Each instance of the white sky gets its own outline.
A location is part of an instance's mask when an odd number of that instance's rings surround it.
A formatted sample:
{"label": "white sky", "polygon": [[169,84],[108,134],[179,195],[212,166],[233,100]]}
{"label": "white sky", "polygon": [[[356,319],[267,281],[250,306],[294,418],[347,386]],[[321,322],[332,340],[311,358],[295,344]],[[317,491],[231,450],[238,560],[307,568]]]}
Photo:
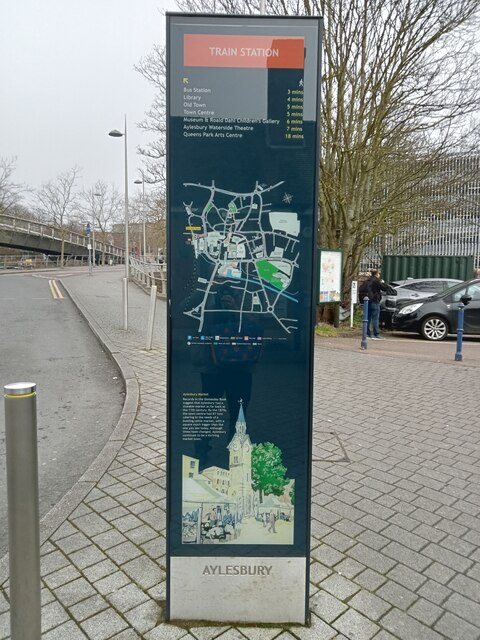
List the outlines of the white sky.
{"label": "white sky", "polygon": [[88,188],[100,179],[109,183],[114,182],[122,194],[124,187],[124,139],[108,137],[108,132],[113,129],[124,130],[124,115],[127,114],[129,186],[132,196],[136,188],[133,184],[142,165],[135,148],[149,139],[137,126],[152,101],[153,89],[132,67],[150,52],[154,43],[165,43],[165,25],[164,10],[177,10],[173,0],[3,0],[0,4],[0,157],[17,158],[13,179],[36,188],[77,164],[83,171],[78,185]]}

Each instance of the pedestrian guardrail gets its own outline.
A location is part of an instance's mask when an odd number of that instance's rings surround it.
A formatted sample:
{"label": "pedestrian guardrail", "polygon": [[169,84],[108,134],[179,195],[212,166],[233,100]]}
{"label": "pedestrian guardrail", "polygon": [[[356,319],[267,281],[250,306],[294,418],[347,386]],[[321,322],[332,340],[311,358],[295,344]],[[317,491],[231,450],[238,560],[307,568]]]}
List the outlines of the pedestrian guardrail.
{"label": "pedestrian guardrail", "polygon": [[[61,266],[61,257],[57,255],[44,256],[39,254],[27,256],[21,255],[4,255],[0,256],[0,271],[19,270],[31,270],[40,269],[57,268]],[[82,255],[66,255],[64,258],[64,266],[68,267],[85,266],[88,262],[88,256]]]}
{"label": "pedestrian guardrail", "polygon": [[157,288],[157,295],[161,297],[166,297],[167,287],[167,268],[165,263],[151,262],[147,262],[131,256],[130,259],[130,275],[132,280],[148,291],[155,285]]}

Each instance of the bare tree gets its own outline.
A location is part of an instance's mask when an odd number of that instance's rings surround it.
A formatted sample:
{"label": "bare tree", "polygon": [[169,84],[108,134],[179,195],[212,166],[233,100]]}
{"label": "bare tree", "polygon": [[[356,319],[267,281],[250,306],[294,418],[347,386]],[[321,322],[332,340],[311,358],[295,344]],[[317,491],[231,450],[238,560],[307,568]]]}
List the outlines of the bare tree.
{"label": "bare tree", "polygon": [[[469,136],[472,131],[470,117],[480,104],[479,57],[475,44],[480,10],[477,0],[309,0],[268,0],[268,12],[273,15],[322,15],[325,23],[322,80],[322,129],[319,198],[321,220],[320,245],[343,249],[344,286],[347,291],[366,248],[377,235],[412,223],[421,211],[441,208],[441,203],[431,189],[432,175],[442,158],[471,149]],[[137,68],[158,90],[155,103],[147,114],[144,126],[159,133],[157,143],[146,152],[149,165],[161,180],[163,171],[165,118],[164,51],[157,47]],[[178,7],[185,12],[254,14],[259,12],[259,0],[177,0]]]}
{"label": "bare tree", "polygon": [[91,188],[82,190],[79,196],[79,210],[82,216],[85,221],[91,221],[93,229],[95,233],[95,239],[102,242],[101,264],[105,266],[105,245],[108,241],[113,224],[122,219],[124,202],[122,197],[113,184],[109,187],[105,182],[99,180]]}
{"label": "bare tree", "polygon": [[25,186],[13,181],[12,176],[15,169],[15,158],[0,158],[0,213],[12,213],[16,205],[19,205],[23,194],[26,190]]}
{"label": "bare tree", "polygon": [[64,255],[65,235],[66,229],[76,212],[77,201],[78,197],[75,190],[76,182],[79,176],[80,169],[76,166],[69,170],[60,174],[53,180],[43,184],[35,193],[36,199],[36,209],[41,218],[60,229],[61,241],[61,247],[60,266],[64,267]]}
{"label": "bare tree", "polygon": [[155,191],[151,192],[146,200],[147,212],[147,222],[148,236],[151,246],[156,248],[157,252],[165,257],[166,251],[166,200],[163,188],[157,188]]}
{"label": "bare tree", "polygon": [[140,60],[139,64],[135,68],[150,83],[156,88],[154,100],[144,119],[139,125],[145,130],[154,133],[156,137],[146,147],[140,147],[139,151],[144,157],[146,170],[143,175],[143,180],[161,185],[165,185],[165,169],[166,149],[165,145],[166,125],[166,64],[164,47],[155,45],[151,53]]}
{"label": "bare tree", "polygon": [[326,26],[323,87],[320,203],[322,244],[344,249],[344,281],[347,287],[356,272],[363,253],[374,237],[387,230],[391,232],[413,221],[422,210],[441,211],[441,203],[431,186],[440,160],[468,145],[466,130],[468,117],[478,106],[479,97],[475,50],[472,46],[478,8],[477,1],[421,0],[413,3],[408,0],[378,0],[374,2],[321,0],[311,5],[324,14]]}
{"label": "bare tree", "polygon": [[[146,253],[151,254],[156,252],[160,249],[164,252],[166,237],[165,210],[164,183],[157,185],[147,182],[145,174],[142,171],[142,177],[145,181],[144,187],[148,185],[148,189],[142,188],[136,195],[129,199],[129,207],[131,228],[130,237],[130,241],[133,246],[132,249],[135,253],[143,254],[143,234],[145,229],[145,235]],[[152,186],[155,187],[152,191]]]}

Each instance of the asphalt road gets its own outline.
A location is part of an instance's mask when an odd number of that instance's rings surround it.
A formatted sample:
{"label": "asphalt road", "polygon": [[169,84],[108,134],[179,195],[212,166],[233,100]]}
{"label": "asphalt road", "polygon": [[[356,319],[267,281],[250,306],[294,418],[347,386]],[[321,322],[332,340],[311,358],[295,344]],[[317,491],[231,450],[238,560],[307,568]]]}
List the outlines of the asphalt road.
{"label": "asphalt road", "polygon": [[0,334],[0,378],[2,402],[0,408],[0,557],[7,549],[7,526],[5,436],[3,389],[5,384],[21,381],[30,381],[37,383],[37,404],[40,510],[41,517],[46,514],[73,485],[88,467],[108,439],[120,416],[124,399],[123,383],[117,370],[58,283],[59,297],[51,281],[54,277],[53,273],[2,275],[0,282],[1,329]]}

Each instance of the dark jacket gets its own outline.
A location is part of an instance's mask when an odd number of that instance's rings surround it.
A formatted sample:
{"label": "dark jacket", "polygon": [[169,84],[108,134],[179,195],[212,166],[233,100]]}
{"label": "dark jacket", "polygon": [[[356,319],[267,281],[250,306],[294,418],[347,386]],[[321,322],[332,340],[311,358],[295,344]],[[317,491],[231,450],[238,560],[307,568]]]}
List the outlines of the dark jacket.
{"label": "dark jacket", "polygon": [[382,296],[382,291],[387,292],[390,288],[377,277],[375,276],[370,276],[367,281],[368,285],[368,297],[371,302],[380,303]]}

